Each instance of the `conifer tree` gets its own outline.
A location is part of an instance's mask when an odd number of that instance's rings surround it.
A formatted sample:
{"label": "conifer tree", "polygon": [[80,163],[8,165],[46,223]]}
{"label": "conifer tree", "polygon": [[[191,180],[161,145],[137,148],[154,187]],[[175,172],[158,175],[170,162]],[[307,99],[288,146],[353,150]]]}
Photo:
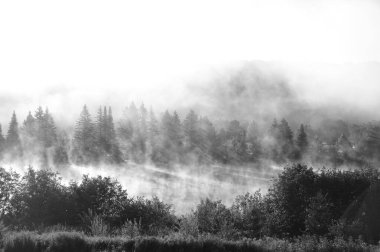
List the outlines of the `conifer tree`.
{"label": "conifer tree", "polygon": [[0,160],[3,156],[3,153],[5,149],[5,139],[2,132],[2,127],[0,123]]}
{"label": "conifer tree", "polygon": [[29,110],[29,112],[27,118],[24,120],[23,125],[23,129],[25,133],[28,137],[35,137],[36,135],[36,121],[34,117],[33,116]]}
{"label": "conifer tree", "polygon": [[54,120],[52,116],[49,112],[47,107],[43,116],[43,121],[41,126],[40,126],[43,130],[43,143],[45,148],[47,148],[51,147],[56,143],[57,139],[56,128]]}
{"label": "conifer tree", "polygon": [[12,159],[17,158],[18,158],[22,156],[22,150],[21,145],[18,128],[18,124],[15,112],[13,112],[10,124],[8,130],[6,140],[6,148],[10,154]]}
{"label": "conifer tree", "polygon": [[253,161],[257,160],[261,153],[261,145],[259,137],[259,132],[257,124],[253,121],[251,121],[248,126],[247,129],[247,152],[249,160],[249,161]]}
{"label": "conifer tree", "polygon": [[152,108],[150,108],[147,131],[148,133],[148,138],[150,142],[153,142],[153,139],[158,136],[159,132],[159,128],[157,119]]}
{"label": "conifer tree", "polygon": [[279,127],[279,134],[280,132],[279,141],[279,145],[280,143],[282,157],[285,158],[293,159],[295,154],[294,150],[293,133],[288,123],[285,119],[282,119],[280,124]]}
{"label": "conifer tree", "polygon": [[96,121],[96,142],[100,149],[104,149],[105,143],[105,121],[103,115],[103,110],[101,106],[98,110]]}
{"label": "conifer tree", "polygon": [[176,111],[175,110],[171,119],[170,128],[171,134],[171,138],[173,142],[176,147],[181,147],[183,143],[182,141],[183,139],[181,123],[180,119]]}
{"label": "conifer tree", "polygon": [[108,112],[108,116],[109,117],[105,118],[106,124],[106,133],[109,145],[109,150],[107,150],[111,157],[111,162],[116,163],[121,163],[122,161],[122,156],[117,139],[113,118],[112,111],[111,107],[109,107]]}
{"label": "conifer tree", "polygon": [[93,122],[92,121],[91,116],[88,110],[86,105],[84,105],[83,109],[80,115],[80,117],[76,124],[74,135],[73,144],[73,158],[76,163],[92,163],[98,161],[98,149],[96,143],[96,134]]}
{"label": "conifer tree", "polygon": [[201,136],[200,135],[198,121],[198,117],[193,110],[190,110],[190,111],[183,122],[183,124],[184,140],[186,148],[189,151],[193,150],[196,147],[200,145]]}
{"label": "conifer tree", "polygon": [[301,154],[301,155],[305,153],[307,149],[308,145],[308,141],[304,126],[305,125],[301,124],[299,129],[298,132],[296,143],[299,150]]}
{"label": "conifer tree", "polygon": [[158,150],[157,147],[159,139],[159,125],[153,110],[151,106],[147,119],[147,148],[146,153],[147,151],[147,157],[152,161],[156,160],[156,155]]}
{"label": "conifer tree", "polygon": [[144,140],[147,138],[147,111],[144,105],[145,104],[141,104],[139,112],[139,130],[141,135]]}
{"label": "conifer tree", "polygon": [[68,154],[69,144],[68,138],[65,132],[63,132],[57,136],[57,141],[55,145],[55,147],[53,159],[54,164],[60,166],[64,166],[69,164],[69,158]]}

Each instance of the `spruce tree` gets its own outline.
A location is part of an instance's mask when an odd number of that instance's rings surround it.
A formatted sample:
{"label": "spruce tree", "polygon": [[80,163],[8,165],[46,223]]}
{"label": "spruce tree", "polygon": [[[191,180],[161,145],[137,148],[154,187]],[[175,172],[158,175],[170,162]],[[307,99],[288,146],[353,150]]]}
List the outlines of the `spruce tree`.
{"label": "spruce tree", "polygon": [[281,149],[282,158],[291,159],[293,159],[295,154],[294,150],[293,133],[288,123],[285,119],[282,119],[280,124],[279,127],[279,134],[280,132],[279,141]]}
{"label": "spruce tree", "polygon": [[27,118],[24,120],[23,125],[23,130],[28,137],[35,137],[36,135],[36,121],[34,117],[33,116],[29,110],[29,112]]}
{"label": "spruce tree", "polygon": [[181,147],[183,143],[182,141],[183,139],[181,123],[180,119],[176,111],[174,111],[173,116],[172,115],[170,126],[171,138],[173,142],[176,147]]}
{"label": "spruce tree", "polygon": [[93,122],[92,121],[91,116],[88,110],[86,105],[84,105],[83,109],[80,115],[80,117],[76,124],[74,135],[73,144],[73,157],[75,162],[80,164],[93,163],[98,161],[98,156],[99,152],[96,143],[96,134]]}
{"label": "spruce tree", "polygon": [[139,130],[141,135],[144,140],[147,138],[147,113],[148,113],[144,105],[145,104],[141,104],[139,112]]}
{"label": "spruce tree", "polygon": [[60,166],[64,166],[69,164],[68,148],[69,148],[68,138],[65,132],[63,132],[57,136],[57,141],[55,147],[53,159],[54,164]]}
{"label": "spruce tree", "polygon": [[105,118],[106,124],[106,131],[107,141],[109,145],[109,150],[107,150],[108,154],[110,155],[111,159],[110,161],[114,163],[121,163],[122,161],[122,156],[117,139],[113,118],[112,111],[111,107],[109,107],[108,112],[108,116],[109,117]]}
{"label": "spruce tree", "polygon": [[43,123],[40,127],[42,128],[43,132],[43,143],[45,148],[48,148],[53,147],[57,140],[56,128],[54,120],[52,116],[49,112],[47,107],[43,116]]}
{"label": "spruce tree", "polygon": [[183,124],[184,140],[186,148],[189,151],[193,150],[196,147],[200,145],[201,136],[199,130],[199,124],[198,117],[193,110],[190,110],[190,111],[183,122]]}
{"label": "spruce tree", "polygon": [[98,110],[96,121],[96,130],[95,128],[96,134],[96,142],[100,153],[105,151],[106,142],[105,135],[105,119],[103,115],[103,109],[100,105],[100,107]]}
{"label": "spruce tree", "polygon": [[304,126],[305,125],[301,124],[299,129],[298,132],[296,143],[301,155],[305,153],[307,149],[308,145],[308,141]]}
{"label": "spruce tree", "polygon": [[0,123],[0,160],[3,156],[3,154],[5,147],[5,139],[2,132],[2,127]]}
{"label": "spruce tree", "polygon": [[21,145],[18,128],[18,124],[15,112],[13,112],[10,124],[8,130],[6,140],[6,148],[10,154],[12,159],[19,158],[22,156],[22,150]]}

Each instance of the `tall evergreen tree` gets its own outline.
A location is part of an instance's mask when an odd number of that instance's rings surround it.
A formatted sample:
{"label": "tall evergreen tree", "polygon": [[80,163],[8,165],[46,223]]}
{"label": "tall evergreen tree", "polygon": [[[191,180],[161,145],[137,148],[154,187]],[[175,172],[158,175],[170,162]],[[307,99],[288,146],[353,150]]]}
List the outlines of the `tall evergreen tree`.
{"label": "tall evergreen tree", "polygon": [[5,139],[2,132],[2,127],[0,123],[0,160],[3,156],[3,153],[5,149]]}
{"label": "tall evergreen tree", "polygon": [[23,127],[25,134],[29,137],[35,137],[36,135],[36,121],[34,117],[33,116],[29,110],[29,112],[27,118],[25,119],[23,123]]}
{"label": "tall evergreen tree", "polygon": [[237,161],[246,161],[247,157],[246,131],[242,126],[241,128],[240,122],[236,120],[234,120],[229,123],[227,131],[228,147],[228,153],[230,157],[229,159],[231,159]]}
{"label": "tall evergreen tree", "polygon": [[96,121],[96,141],[99,148],[103,150],[105,147],[103,146],[107,145],[105,143],[105,119],[103,115],[103,109],[101,106],[98,110]]}
{"label": "tall evergreen tree", "polygon": [[207,117],[202,117],[204,118],[200,118],[198,123],[199,125],[198,129],[199,131],[200,137],[199,146],[202,152],[201,159],[200,161],[203,162],[205,161],[208,162],[212,161],[213,157],[216,152],[217,148],[217,134],[215,128],[211,122]]}
{"label": "tall evergreen tree", "polygon": [[183,122],[183,124],[184,140],[186,149],[189,151],[193,150],[196,147],[200,145],[201,137],[199,129],[199,124],[198,117],[193,110],[190,110],[190,111]]}
{"label": "tall evergreen tree", "polygon": [[282,156],[284,158],[288,158],[293,159],[295,154],[294,150],[293,133],[288,123],[285,119],[282,119],[280,124],[279,127],[279,134],[280,132],[279,140]]}
{"label": "tall evergreen tree", "polygon": [[8,130],[6,140],[6,148],[10,154],[12,159],[18,158],[22,156],[22,150],[21,145],[18,128],[18,124],[15,112],[13,112],[10,124]]}
{"label": "tall evergreen tree", "polygon": [[109,146],[109,150],[106,150],[109,154],[111,158],[111,162],[118,163],[122,162],[122,155],[119,146],[116,134],[113,118],[112,111],[111,107],[109,107],[108,112],[108,116],[105,121],[106,121],[106,134]]}
{"label": "tall evergreen tree", "polygon": [[305,131],[304,125],[302,123],[298,131],[296,142],[298,149],[299,150],[301,155],[302,155],[307,151],[308,143],[307,135]]}
{"label": "tall evergreen tree", "polygon": [[258,159],[261,153],[261,145],[259,137],[259,132],[257,124],[253,121],[251,121],[248,126],[247,129],[247,153],[249,161],[254,161]]}
{"label": "tall evergreen tree", "polygon": [[176,147],[182,147],[183,143],[183,137],[181,123],[178,113],[175,110],[172,117],[170,125],[171,127],[171,138],[173,142]]}
{"label": "tall evergreen tree", "polygon": [[158,151],[159,132],[159,125],[153,110],[151,106],[147,119],[147,154],[148,158],[152,161],[156,160]]}
{"label": "tall evergreen tree", "polygon": [[57,139],[56,128],[54,120],[52,116],[49,112],[47,107],[43,116],[43,124],[39,127],[42,127],[43,131],[43,143],[45,148],[47,148],[51,147],[56,143]]}
{"label": "tall evergreen tree", "polygon": [[147,115],[148,113],[144,105],[145,104],[141,104],[139,112],[139,126],[140,132],[142,136],[143,139],[146,139],[147,137]]}
{"label": "tall evergreen tree", "polygon": [[55,147],[53,159],[54,164],[60,166],[64,166],[69,164],[69,154],[68,156],[69,143],[68,138],[65,132],[63,132],[57,136],[57,141],[55,145]]}
{"label": "tall evergreen tree", "polygon": [[98,160],[98,155],[99,151],[96,142],[96,134],[93,122],[92,121],[91,116],[88,110],[86,105],[84,105],[83,109],[80,115],[80,117],[76,124],[74,135],[73,144],[73,150],[72,154],[73,156],[74,162],[82,164],[97,162]]}
{"label": "tall evergreen tree", "polygon": [[162,117],[161,122],[161,138],[158,157],[155,161],[166,163],[173,162],[178,162],[180,155],[182,152],[182,144],[181,123],[178,115],[175,111],[172,116],[167,110]]}

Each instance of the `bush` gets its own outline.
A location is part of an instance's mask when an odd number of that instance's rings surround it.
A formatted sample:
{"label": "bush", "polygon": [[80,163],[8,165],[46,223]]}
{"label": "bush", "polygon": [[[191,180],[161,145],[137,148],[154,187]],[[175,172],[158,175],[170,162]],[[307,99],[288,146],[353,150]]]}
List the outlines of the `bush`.
{"label": "bush", "polygon": [[81,215],[81,218],[83,222],[83,224],[87,232],[92,235],[97,236],[105,236],[110,233],[110,229],[109,227],[102,218],[102,217],[95,213],[90,209],[89,208],[88,213]]}

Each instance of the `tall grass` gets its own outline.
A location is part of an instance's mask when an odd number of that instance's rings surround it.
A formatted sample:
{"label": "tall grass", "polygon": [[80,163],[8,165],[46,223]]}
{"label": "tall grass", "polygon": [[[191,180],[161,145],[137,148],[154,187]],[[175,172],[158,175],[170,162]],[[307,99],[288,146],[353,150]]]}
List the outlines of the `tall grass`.
{"label": "tall grass", "polygon": [[301,237],[291,242],[289,241],[272,238],[266,238],[258,240],[250,239],[235,241],[228,241],[220,238],[208,236],[201,236],[197,238],[179,235],[175,235],[162,238],[154,237],[137,237],[133,238],[120,236],[116,237],[96,236],[88,236],[79,232],[55,232],[39,234],[35,232],[18,232],[6,234],[4,241],[4,252],[93,252],[97,251],[130,252],[153,252],[157,251],[174,252],[196,252],[200,251],[223,252],[290,251],[300,252],[307,251],[379,251],[379,247],[371,246],[360,241],[346,240],[339,238],[332,240],[310,236]]}

